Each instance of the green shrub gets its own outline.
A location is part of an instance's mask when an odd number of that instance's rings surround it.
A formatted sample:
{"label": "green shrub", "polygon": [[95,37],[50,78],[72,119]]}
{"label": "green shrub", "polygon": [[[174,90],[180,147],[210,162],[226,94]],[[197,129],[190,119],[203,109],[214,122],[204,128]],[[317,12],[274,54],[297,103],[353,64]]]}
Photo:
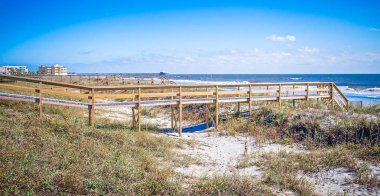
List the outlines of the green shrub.
{"label": "green shrub", "polygon": [[251,177],[245,176],[231,175],[233,176],[217,176],[210,178],[205,178],[191,187],[192,190],[190,194],[193,195],[274,195],[270,189],[263,183],[258,181]]}

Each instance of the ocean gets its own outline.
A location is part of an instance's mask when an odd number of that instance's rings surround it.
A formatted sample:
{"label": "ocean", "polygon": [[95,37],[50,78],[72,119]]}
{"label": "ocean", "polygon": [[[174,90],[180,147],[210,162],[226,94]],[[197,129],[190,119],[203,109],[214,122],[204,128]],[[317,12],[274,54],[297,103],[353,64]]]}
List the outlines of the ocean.
{"label": "ocean", "polygon": [[[221,83],[225,84],[242,83],[265,83],[288,82],[333,82],[340,88],[350,101],[364,101],[369,105],[380,103],[380,74],[169,74],[164,76],[174,81],[178,84],[212,84]],[[143,74],[121,73],[117,74],[113,73],[114,74],[84,74],[87,75],[117,75],[127,77],[159,77],[158,74],[145,73]]]}

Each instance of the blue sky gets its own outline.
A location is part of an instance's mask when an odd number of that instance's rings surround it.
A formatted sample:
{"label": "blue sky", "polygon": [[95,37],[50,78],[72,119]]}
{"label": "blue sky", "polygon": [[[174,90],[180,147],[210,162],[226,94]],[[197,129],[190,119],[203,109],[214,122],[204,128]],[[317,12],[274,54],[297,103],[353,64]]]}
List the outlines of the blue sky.
{"label": "blue sky", "polygon": [[106,1],[88,0],[75,1],[65,0],[0,0],[0,65],[27,65],[34,68],[40,65],[58,63],[68,66],[70,71],[81,72],[104,72],[108,73],[125,72],[156,72],[163,71],[171,73],[334,73],[380,73],[380,8],[380,1],[335,1],[331,0],[307,1],[290,0],[286,1],[211,1],[203,0],[181,1],[132,1],[110,0]]}

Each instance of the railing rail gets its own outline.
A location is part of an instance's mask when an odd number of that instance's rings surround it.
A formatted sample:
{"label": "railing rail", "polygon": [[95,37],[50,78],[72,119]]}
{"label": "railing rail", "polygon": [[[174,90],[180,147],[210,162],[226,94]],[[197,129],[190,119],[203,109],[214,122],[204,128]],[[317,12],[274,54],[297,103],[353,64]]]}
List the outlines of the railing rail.
{"label": "railing rail", "polygon": [[29,78],[20,76],[13,76],[0,74],[0,78],[3,78],[18,81],[22,81],[27,82],[34,83],[38,84],[41,83],[44,85],[50,85],[62,87],[74,88],[78,89],[87,90],[91,90],[91,88],[86,86],[71,84],[59,82],[50,81],[46,80],[42,80],[33,78]]}
{"label": "railing rail", "polygon": [[[137,90],[141,87],[141,90],[157,89],[177,89],[180,87],[185,89],[188,88],[207,88],[207,87],[211,88],[216,86],[213,84],[189,85],[181,85],[177,84],[173,85],[130,85],[108,86],[87,86],[71,84],[67,83],[50,81],[24,77],[20,76],[13,76],[0,74],[0,78],[4,78],[12,80],[29,82],[34,83],[41,83],[47,85],[51,85],[63,87],[74,88],[86,90],[90,90],[94,89],[95,91],[114,90]],[[312,85],[323,84],[327,85],[332,83],[326,82],[288,82],[284,83],[251,83],[229,84],[218,84],[219,88],[228,87],[247,87],[247,89],[250,85],[253,87],[264,86],[268,86],[272,87],[277,86],[280,84],[283,86],[302,85],[308,85],[306,84]]]}
{"label": "railing rail", "polygon": [[[332,87],[334,90],[332,92],[334,98],[337,103],[341,106],[343,110],[347,110],[348,112],[349,108],[349,100],[347,98],[342,92],[336,85],[335,83],[331,83]],[[334,92],[338,92],[336,93],[334,95]]]}
{"label": "railing rail", "polygon": [[[133,115],[137,109],[137,120],[133,116],[133,125],[140,129],[141,125],[141,106],[155,106],[166,105],[172,107],[177,107],[179,111],[177,117],[172,113],[172,120],[176,118],[179,122],[179,133],[181,133],[182,127],[182,107],[186,104],[199,104],[214,105],[215,114],[210,116],[214,119],[206,119],[207,122],[214,122],[214,126],[218,127],[219,103],[238,103],[238,111],[240,111],[240,103],[248,103],[249,113],[251,113],[252,101],[277,101],[281,107],[282,100],[293,100],[293,106],[296,100],[323,99],[330,99],[340,107],[348,110],[348,100],[336,85],[330,82],[302,82],[280,83],[255,83],[208,85],[145,85],[113,86],[86,86],[28,78],[16,76],[0,75],[0,78],[17,81],[11,84],[5,83],[0,83],[0,90],[15,91],[20,94],[0,93],[0,99],[4,99],[32,101],[30,94],[36,95],[34,100],[39,104],[41,116],[43,111],[42,104],[51,104],[78,107],[87,107],[89,110],[89,124],[94,127],[94,120],[95,108],[114,107],[126,106],[133,108]],[[121,99],[126,100],[123,102],[104,102],[103,99]],[[54,99],[48,96],[53,96],[60,99]],[[69,98],[74,100],[66,100]]]}

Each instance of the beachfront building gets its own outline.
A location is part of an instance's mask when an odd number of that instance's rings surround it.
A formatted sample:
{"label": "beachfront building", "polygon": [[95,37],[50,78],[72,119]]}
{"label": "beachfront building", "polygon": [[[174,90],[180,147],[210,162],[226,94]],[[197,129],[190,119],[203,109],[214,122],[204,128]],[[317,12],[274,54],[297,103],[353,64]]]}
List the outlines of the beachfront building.
{"label": "beachfront building", "polygon": [[38,70],[38,74],[43,75],[68,75],[68,70],[67,68],[63,66],[58,64],[55,64],[51,66],[50,67],[45,65],[41,65]]}
{"label": "beachfront building", "polygon": [[29,71],[27,67],[25,66],[12,66],[6,65],[4,66],[0,66],[0,74],[12,75],[15,74],[21,74],[28,73]]}
{"label": "beachfront building", "polygon": [[41,65],[38,69],[37,73],[41,75],[51,75],[51,67],[49,67],[45,65]]}

